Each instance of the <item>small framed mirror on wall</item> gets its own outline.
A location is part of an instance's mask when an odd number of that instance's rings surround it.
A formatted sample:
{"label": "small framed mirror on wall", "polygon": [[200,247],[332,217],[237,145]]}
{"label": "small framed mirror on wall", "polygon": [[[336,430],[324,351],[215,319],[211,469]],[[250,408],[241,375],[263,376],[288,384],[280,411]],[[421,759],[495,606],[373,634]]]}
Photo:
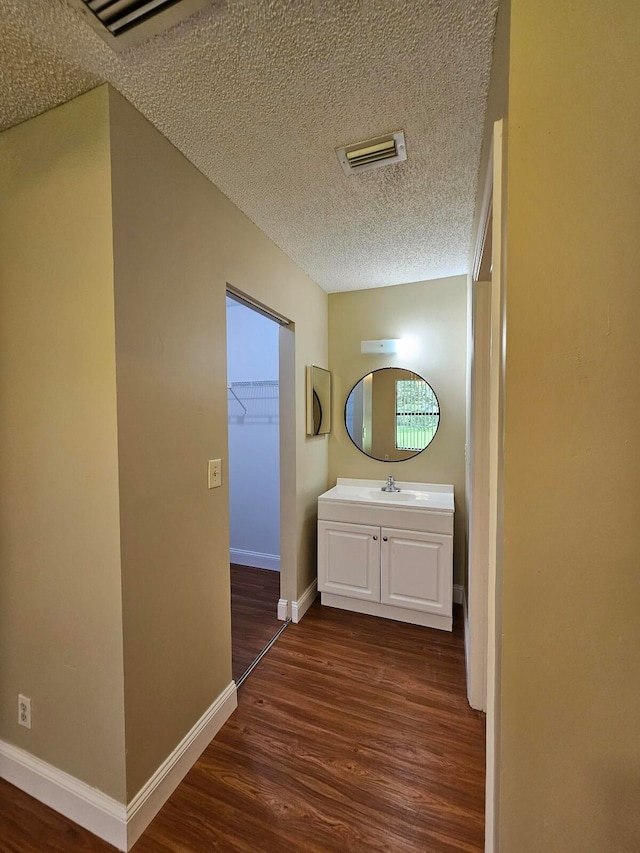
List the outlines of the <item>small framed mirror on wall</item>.
{"label": "small framed mirror on wall", "polygon": [[312,436],[328,434],[331,430],[331,372],[311,364],[307,367],[306,406],[306,434]]}

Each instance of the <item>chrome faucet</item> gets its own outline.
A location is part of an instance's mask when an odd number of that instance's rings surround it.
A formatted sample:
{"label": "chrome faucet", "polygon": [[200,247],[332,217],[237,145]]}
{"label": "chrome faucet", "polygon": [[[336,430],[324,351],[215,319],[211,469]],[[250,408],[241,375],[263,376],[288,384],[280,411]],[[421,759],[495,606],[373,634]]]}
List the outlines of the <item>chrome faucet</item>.
{"label": "chrome faucet", "polygon": [[400,492],[401,490],[396,485],[393,475],[388,475],[386,484],[381,489],[381,491],[386,492]]}

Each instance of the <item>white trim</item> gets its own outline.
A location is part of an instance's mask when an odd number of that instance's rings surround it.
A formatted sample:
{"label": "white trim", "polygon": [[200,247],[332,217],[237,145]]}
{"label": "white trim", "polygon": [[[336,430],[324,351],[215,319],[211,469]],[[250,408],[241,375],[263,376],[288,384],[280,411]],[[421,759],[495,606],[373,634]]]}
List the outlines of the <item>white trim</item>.
{"label": "white trim", "polygon": [[490,428],[491,339],[491,316],[492,282],[475,282],[471,296],[472,349],[471,390],[469,403],[470,431],[469,474],[467,487],[468,591],[469,618],[467,628],[467,695],[471,708],[486,711],[487,659],[487,582],[489,562],[490,450],[491,437]]}
{"label": "white trim", "polygon": [[236,549],[230,548],[230,562],[236,564],[244,566],[276,571],[280,571],[280,556],[241,549]]}
{"label": "white trim", "polygon": [[127,830],[128,850],[132,847],[185,776],[237,707],[237,690],[235,682],[231,682],[212,704],[131,801],[127,808]]}
{"label": "white trim", "polygon": [[485,176],[485,184],[480,208],[479,217],[478,228],[474,250],[472,266],[472,279],[474,283],[479,280],[484,257],[487,238],[492,220],[493,196],[493,148],[494,142],[492,133],[490,142],[490,146],[488,154],[488,165],[487,172]]}
{"label": "white trim", "polygon": [[286,621],[289,617],[289,603],[287,599],[282,599],[282,598],[278,600],[277,611],[277,618],[282,621]]}
{"label": "white trim", "polygon": [[287,327],[291,325],[291,321],[282,315],[227,282],[226,285],[226,292],[227,296],[236,301],[278,323],[282,326]]}
{"label": "white trim", "polygon": [[27,752],[0,739],[0,777],[71,820],[121,851],[127,851],[127,807],[106,794]]}
{"label": "white trim", "polygon": [[0,740],[0,778],[4,779],[120,850],[127,851],[132,847],[238,705],[236,683],[231,682],[182,740],[128,805],[119,802],[95,788],[19,748]]}
{"label": "white trim", "polygon": [[464,596],[464,586],[460,584],[453,584],[452,593],[452,599],[454,604],[463,604]]}
{"label": "white trim", "polygon": [[292,602],[292,620],[295,624],[299,623],[317,596],[317,580],[314,580],[304,592],[298,600]]}
{"label": "white trim", "polygon": [[[498,811],[500,798],[500,718],[502,618],[501,604],[502,518],[504,446],[503,432],[504,422],[503,409],[505,346],[505,297],[503,232],[506,210],[502,207],[506,199],[506,140],[503,134],[504,119],[494,123],[493,173],[494,193],[492,256],[491,337],[489,400],[489,494],[487,591],[486,596],[487,611],[486,745],[485,824],[485,851],[493,853],[500,847],[497,832],[499,821]],[[472,600],[472,619],[475,614]]]}
{"label": "white trim", "polygon": [[471,703],[471,699],[469,695],[469,685],[471,681],[470,669],[471,663],[471,656],[470,647],[471,639],[469,619],[469,612],[466,592],[463,586],[462,591],[463,601],[462,599],[463,613],[464,639],[465,659],[465,666],[467,686],[467,696],[470,706],[474,707]]}
{"label": "white trim", "polygon": [[452,617],[399,607],[372,601],[364,600],[323,592],[321,596],[322,605],[375,616],[417,625],[448,631],[452,631]]}

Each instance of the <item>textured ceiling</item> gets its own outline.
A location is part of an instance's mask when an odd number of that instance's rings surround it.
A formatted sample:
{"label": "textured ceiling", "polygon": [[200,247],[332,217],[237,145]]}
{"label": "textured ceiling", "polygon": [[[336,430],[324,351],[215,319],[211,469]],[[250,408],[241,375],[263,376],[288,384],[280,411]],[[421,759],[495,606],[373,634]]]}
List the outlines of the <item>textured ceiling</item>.
{"label": "textured ceiling", "polygon": [[[6,128],[67,100],[101,82],[109,81],[322,287],[329,292],[387,285],[454,275],[467,271],[475,191],[490,66],[497,0],[253,0],[222,0],[167,33],[118,55],[110,50],[76,11],[61,0],[0,0],[0,128]],[[398,129],[406,130],[408,162],[350,177],[344,176],[333,149]]]}

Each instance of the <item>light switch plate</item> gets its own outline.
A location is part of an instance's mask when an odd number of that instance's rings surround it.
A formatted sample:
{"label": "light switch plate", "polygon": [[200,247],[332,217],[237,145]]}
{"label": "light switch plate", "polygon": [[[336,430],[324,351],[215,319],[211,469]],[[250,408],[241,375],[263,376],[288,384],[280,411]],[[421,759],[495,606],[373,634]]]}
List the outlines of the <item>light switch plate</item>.
{"label": "light switch plate", "polygon": [[208,488],[211,489],[220,487],[222,483],[221,464],[221,459],[208,460]]}

